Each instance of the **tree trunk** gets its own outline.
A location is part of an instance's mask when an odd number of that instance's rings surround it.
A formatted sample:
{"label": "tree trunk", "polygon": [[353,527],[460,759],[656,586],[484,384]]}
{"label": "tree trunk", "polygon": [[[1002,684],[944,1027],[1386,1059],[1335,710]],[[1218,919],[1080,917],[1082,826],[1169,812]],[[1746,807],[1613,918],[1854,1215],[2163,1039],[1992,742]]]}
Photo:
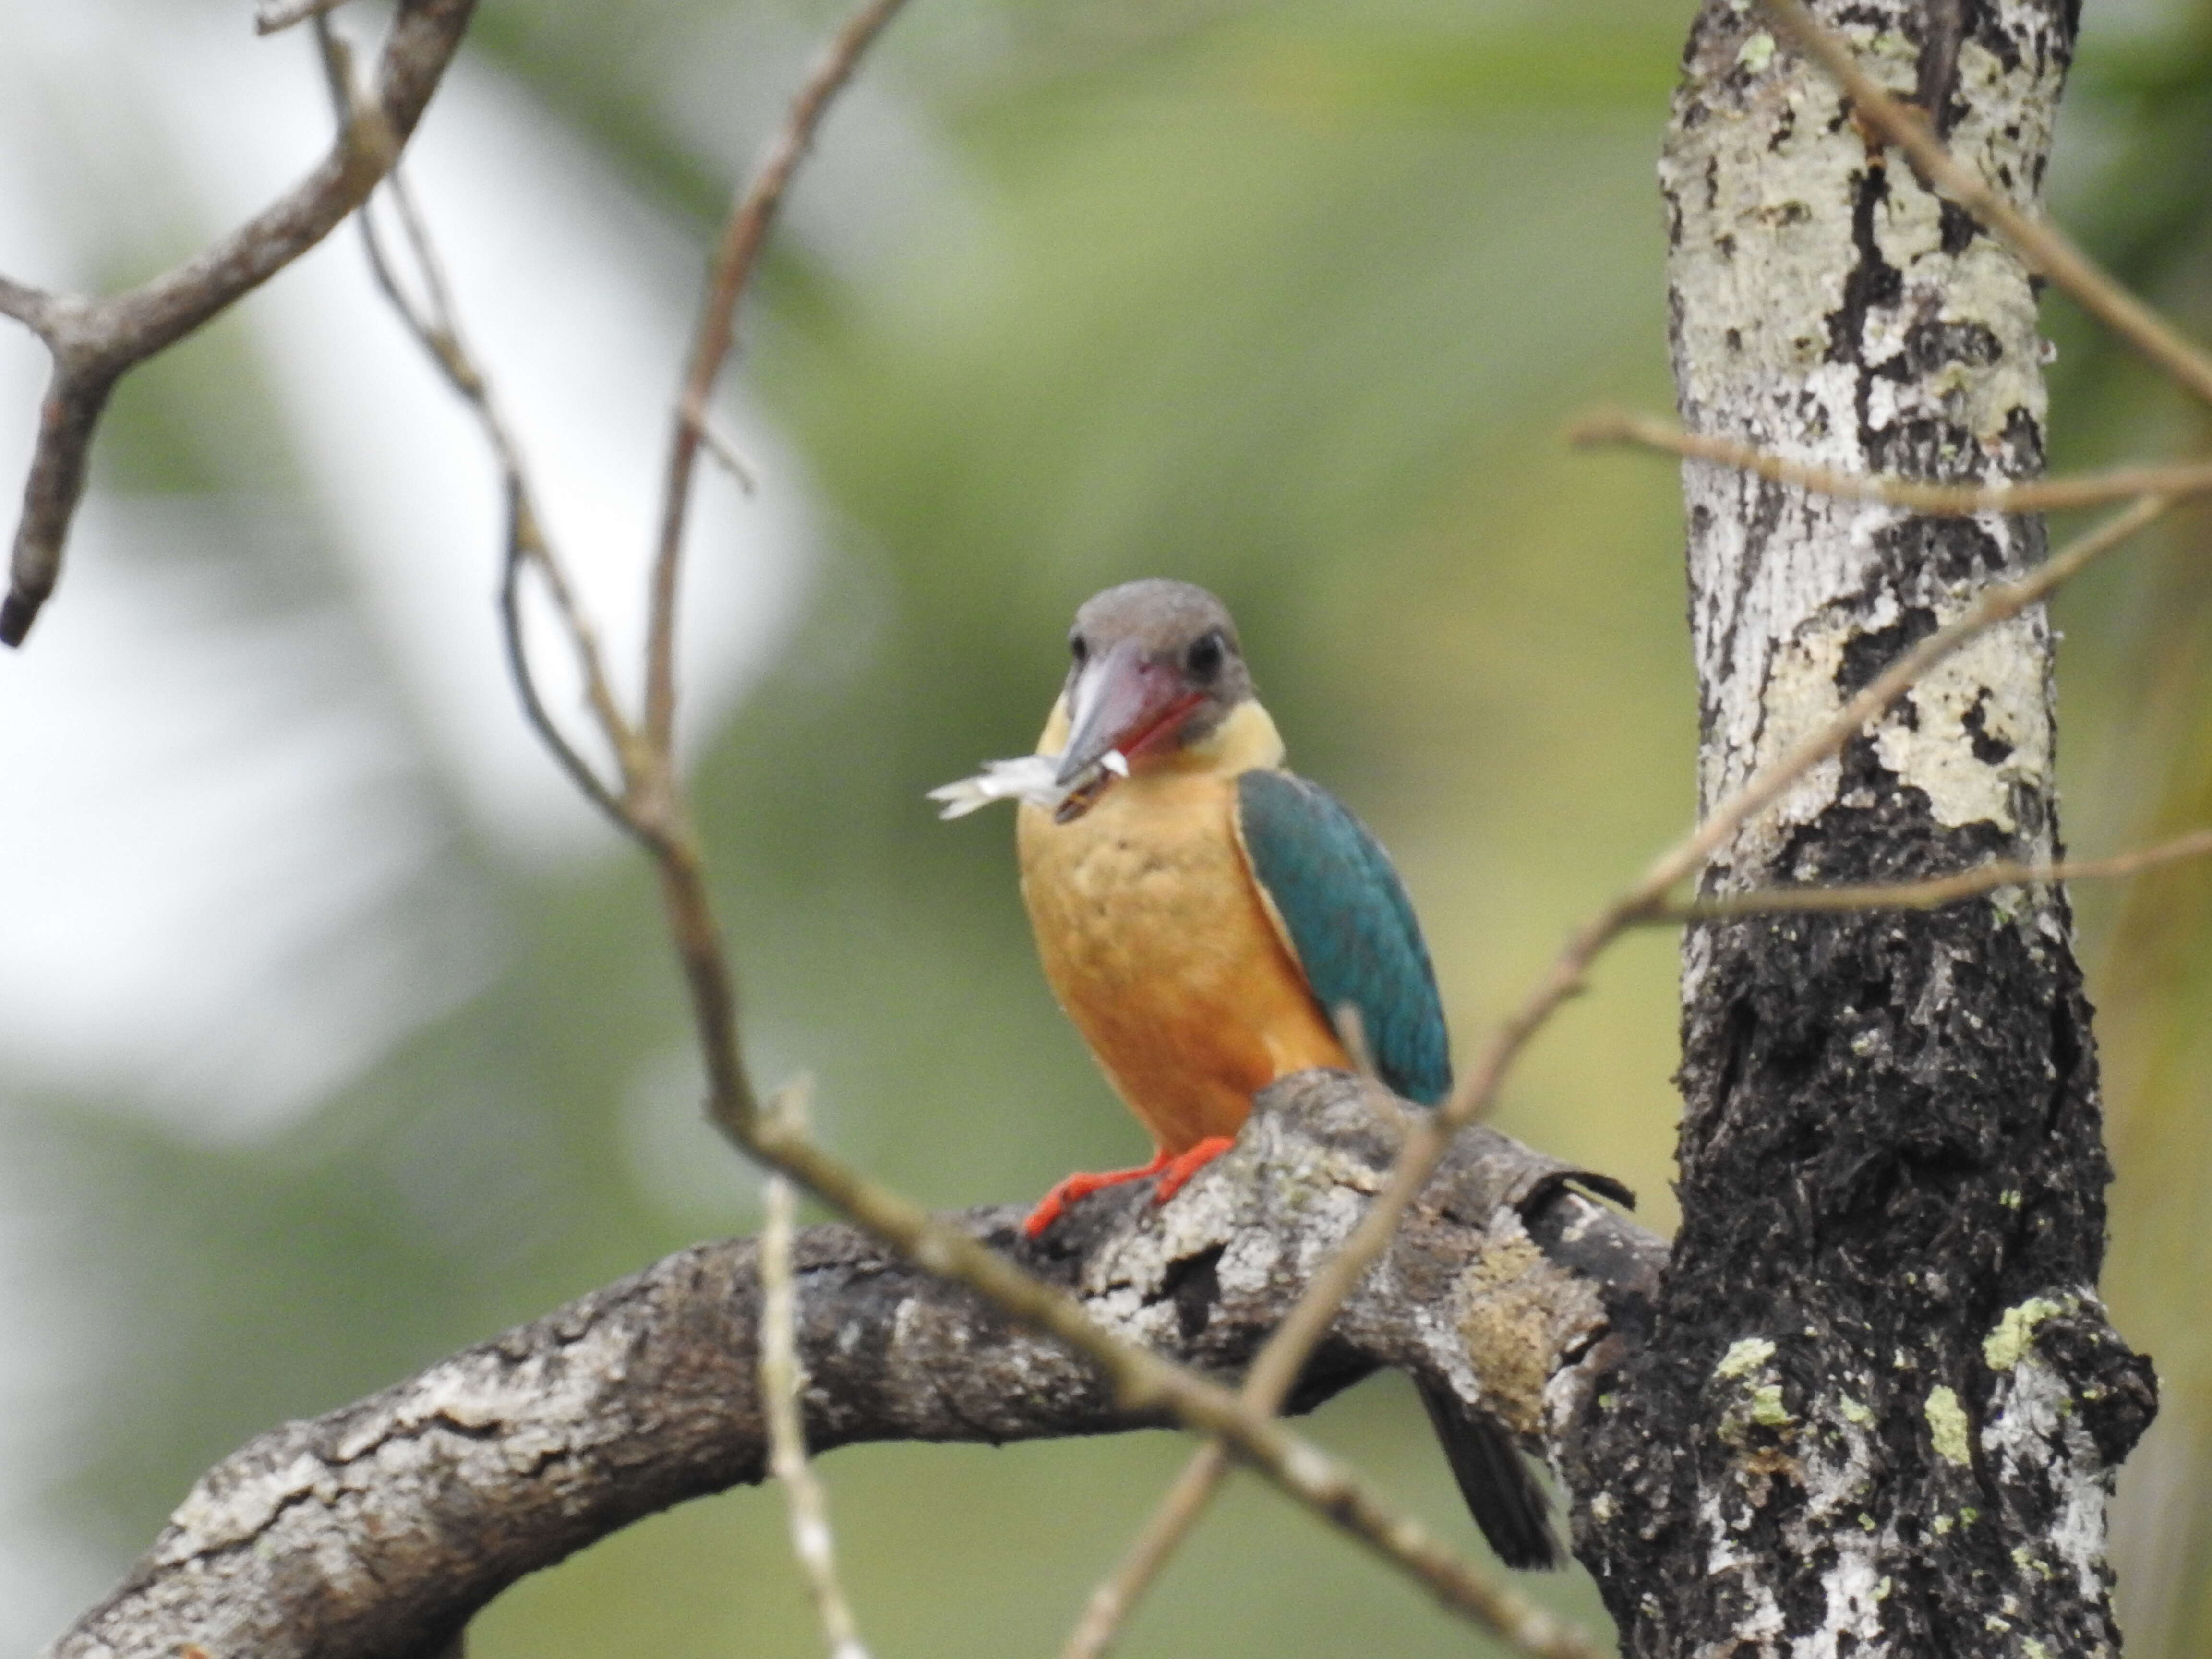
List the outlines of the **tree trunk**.
{"label": "tree trunk", "polygon": [[[1939,912],[1785,916],[1693,927],[1684,945],[1680,1231],[1650,1335],[1613,1384],[1576,1485],[1581,1551],[1597,1573],[1629,1655],[2116,1654],[2103,1527],[2111,1474],[2155,1409],[2151,1370],[2108,1327],[2097,1296],[2106,1181],[2094,1045],[2063,892],[2013,889]],[[2033,292],[2011,253],[1866,139],[1825,75],[1779,43],[1741,0],[1708,0],[1693,28],[1660,170],[1669,225],[1671,345],[1686,423],[1832,468],[1948,481],[2018,478],[2042,470],[2045,405]],[[1691,627],[1701,681],[1701,796],[1708,808],[1995,580],[2044,556],[2041,522],[2021,518],[1929,519],[1686,466]],[[1741,833],[1709,871],[1707,890],[1903,878],[2057,853],[2051,629],[2037,611],[1971,645]],[[1887,85],[1930,111],[1960,157],[2024,202],[2037,196],[2075,21],[2065,0],[1859,0],[1820,7]]]}

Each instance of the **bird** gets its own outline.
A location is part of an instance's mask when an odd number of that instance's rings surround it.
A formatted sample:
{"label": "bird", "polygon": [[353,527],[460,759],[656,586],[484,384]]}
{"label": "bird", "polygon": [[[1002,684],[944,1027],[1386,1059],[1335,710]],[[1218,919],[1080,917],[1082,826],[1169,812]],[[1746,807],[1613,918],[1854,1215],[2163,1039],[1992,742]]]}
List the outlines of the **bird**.
{"label": "bird", "polygon": [[[1002,799],[1015,799],[1020,887],[1048,982],[1115,1091],[1152,1136],[1155,1156],[1136,1169],[1067,1176],[1030,1213],[1023,1231],[1038,1238],[1085,1194],[1119,1183],[1156,1178],[1154,1201],[1164,1202],[1233,1142],[1259,1089],[1308,1067],[1354,1068],[1348,1039],[1383,1084],[1406,1099],[1434,1108],[1451,1090],[1448,1033],[1430,957],[1408,895],[1377,839],[1332,793],[1285,769],[1284,739],[1257,695],[1231,613],[1213,593],[1188,582],[1153,577],[1107,588],[1079,606],[1069,635],[1067,675],[1032,755],[986,763],[983,772],[929,793],[951,818]],[[1502,1426],[1439,1384],[1423,1382],[1419,1390],[1468,1508],[1502,1561],[1519,1568],[1559,1565],[1546,1497]]]}

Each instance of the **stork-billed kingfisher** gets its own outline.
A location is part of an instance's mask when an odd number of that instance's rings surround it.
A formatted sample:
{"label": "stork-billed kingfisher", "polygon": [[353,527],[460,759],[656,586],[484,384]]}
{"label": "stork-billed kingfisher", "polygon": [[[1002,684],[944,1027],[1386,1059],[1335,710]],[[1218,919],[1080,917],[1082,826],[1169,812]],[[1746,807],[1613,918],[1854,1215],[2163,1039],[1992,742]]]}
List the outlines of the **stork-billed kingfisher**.
{"label": "stork-billed kingfisher", "polygon": [[[1156,1156],[1139,1169],[1067,1176],[1048,1193],[1024,1224],[1031,1237],[1048,1231],[1070,1203],[1106,1185],[1158,1176],[1154,1201],[1164,1201],[1234,1140],[1257,1091],[1297,1070],[1352,1064],[1334,1017],[1350,1006],[1376,1074],[1398,1095],[1433,1107],[1451,1087],[1446,1027],[1429,957],[1409,900],[1385,852],[1360,821],[1324,789],[1283,769],[1284,743],[1255,694],[1232,620],[1219,599],[1194,585],[1154,578],[1099,592],[1076,612],[1068,675],[1033,754],[931,793],[953,817],[997,799],[1016,798],[1021,887],[1048,981],[1118,1093],[1152,1135]],[[1439,1387],[1422,1394],[1469,1509],[1501,1559],[1515,1566],[1553,1566],[1559,1559],[1541,1492],[1502,1428]]]}

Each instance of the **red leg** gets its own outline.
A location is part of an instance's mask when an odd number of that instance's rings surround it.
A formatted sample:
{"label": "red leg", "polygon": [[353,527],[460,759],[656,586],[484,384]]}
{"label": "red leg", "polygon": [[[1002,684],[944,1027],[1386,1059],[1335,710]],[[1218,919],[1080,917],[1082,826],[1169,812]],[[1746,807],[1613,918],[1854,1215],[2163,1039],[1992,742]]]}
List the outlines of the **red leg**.
{"label": "red leg", "polygon": [[1185,1185],[1203,1166],[1234,1146],[1234,1137],[1217,1136],[1206,1139],[1170,1159],[1164,1159],[1153,1202],[1164,1203]]}
{"label": "red leg", "polygon": [[1100,1173],[1074,1173],[1057,1183],[1037,1205],[1024,1224],[1023,1231],[1026,1237],[1036,1238],[1058,1219],[1067,1205],[1093,1192],[1109,1186],[1148,1178],[1170,1167],[1170,1156],[1161,1148],[1148,1164],[1140,1168]]}

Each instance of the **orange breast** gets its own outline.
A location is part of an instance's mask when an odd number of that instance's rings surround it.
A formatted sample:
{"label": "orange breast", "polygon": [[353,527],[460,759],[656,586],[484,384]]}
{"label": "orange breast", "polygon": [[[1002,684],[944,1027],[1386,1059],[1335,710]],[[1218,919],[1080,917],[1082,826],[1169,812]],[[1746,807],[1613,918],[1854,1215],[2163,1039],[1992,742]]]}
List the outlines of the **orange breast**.
{"label": "orange breast", "polygon": [[1251,1094],[1276,1079],[1313,1066],[1346,1066],[1347,1058],[1269,921],[1235,840],[1231,815],[1235,781],[1219,774],[1166,772],[1121,781],[1074,823],[1056,826],[1044,810],[1024,804],[1018,824],[1023,891],[1048,981],[1119,1093],[1167,1152],[1176,1153],[1212,1135],[1234,1135],[1249,1114]]}

